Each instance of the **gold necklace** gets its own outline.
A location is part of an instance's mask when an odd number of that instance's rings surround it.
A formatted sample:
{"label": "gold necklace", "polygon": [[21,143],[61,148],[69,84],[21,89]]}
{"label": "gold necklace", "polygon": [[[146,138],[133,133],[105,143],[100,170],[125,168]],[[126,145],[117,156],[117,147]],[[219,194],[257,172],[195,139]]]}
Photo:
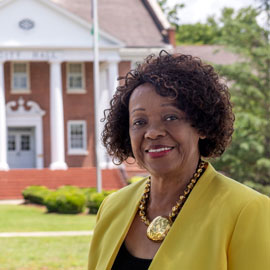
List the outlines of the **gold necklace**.
{"label": "gold necklace", "polygon": [[147,237],[151,240],[155,242],[160,242],[164,240],[170,229],[180,210],[187,198],[189,194],[195,185],[204,170],[207,166],[207,163],[203,161],[200,161],[198,168],[191,179],[189,183],[185,189],[183,194],[179,196],[179,200],[177,201],[175,206],[173,206],[168,218],[167,217],[157,216],[151,223],[146,216],[146,205],[149,198],[151,185],[151,181],[150,176],[147,181],[145,187],[144,192],[140,201],[139,210],[139,214],[143,223],[148,226],[147,231]]}

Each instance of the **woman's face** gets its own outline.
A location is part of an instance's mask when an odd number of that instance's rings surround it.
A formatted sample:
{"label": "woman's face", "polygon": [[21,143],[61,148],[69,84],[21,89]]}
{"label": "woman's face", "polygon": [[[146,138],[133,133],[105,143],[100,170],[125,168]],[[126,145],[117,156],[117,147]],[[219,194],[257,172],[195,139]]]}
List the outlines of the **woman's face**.
{"label": "woman's face", "polygon": [[153,85],[149,84],[144,84],[137,87],[133,92],[130,98],[129,105],[129,131],[132,149],[136,161],[153,175],[167,175],[169,174],[176,175],[187,166],[191,166],[198,163],[199,156],[198,143],[200,136],[196,130],[189,123],[184,112],[177,108],[176,101],[169,98],[160,96],[156,93]]}

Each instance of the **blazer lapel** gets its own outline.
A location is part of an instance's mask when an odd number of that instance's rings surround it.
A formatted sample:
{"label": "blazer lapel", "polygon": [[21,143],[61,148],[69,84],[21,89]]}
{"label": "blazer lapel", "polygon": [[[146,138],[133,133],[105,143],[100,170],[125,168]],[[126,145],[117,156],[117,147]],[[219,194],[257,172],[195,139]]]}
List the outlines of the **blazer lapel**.
{"label": "blazer lapel", "polygon": [[120,248],[126,236],[136,214],[138,210],[139,202],[143,192],[145,184],[144,184],[146,180],[142,180],[140,185],[136,190],[132,189],[132,192],[125,193],[125,195],[120,197],[118,201],[121,202],[122,206],[121,208],[115,206],[115,211],[112,212],[114,217],[111,221],[111,224],[108,229],[108,235],[110,235],[110,241],[107,242],[108,248],[107,250],[111,251],[108,257],[107,262],[103,265],[106,265],[106,269],[110,270],[114,262]]}
{"label": "blazer lapel", "polygon": [[[201,202],[201,197],[205,192],[211,182],[213,178],[213,174],[214,170],[210,163],[208,163],[208,167],[190,194],[190,195],[185,203],[168,234],[161,245],[154,258],[150,266],[149,270],[166,269],[166,267],[173,269],[177,269],[178,267],[176,258],[181,256],[181,248],[179,248],[182,244],[181,239],[188,233],[188,229],[190,226],[189,217],[192,212],[195,216]],[[171,263],[176,263],[176,265],[170,267]],[[183,246],[183,250],[187,249]]]}

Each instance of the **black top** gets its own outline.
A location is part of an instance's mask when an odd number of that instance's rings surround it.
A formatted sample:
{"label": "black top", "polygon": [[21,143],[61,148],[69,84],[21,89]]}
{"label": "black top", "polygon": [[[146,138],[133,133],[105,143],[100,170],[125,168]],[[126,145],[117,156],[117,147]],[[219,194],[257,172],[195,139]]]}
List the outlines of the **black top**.
{"label": "black top", "polygon": [[144,259],[135,257],[129,253],[124,243],[123,243],[114,262],[112,269],[113,270],[147,270],[150,265],[152,261],[152,259]]}

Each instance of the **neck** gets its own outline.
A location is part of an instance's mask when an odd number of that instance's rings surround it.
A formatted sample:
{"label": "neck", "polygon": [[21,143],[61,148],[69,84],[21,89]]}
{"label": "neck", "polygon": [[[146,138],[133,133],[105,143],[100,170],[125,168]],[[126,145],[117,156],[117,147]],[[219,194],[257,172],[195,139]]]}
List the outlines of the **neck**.
{"label": "neck", "polygon": [[194,174],[198,164],[198,160],[192,164],[193,165],[178,171],[177,175],[151,175],[151,185],[150,198],[148,206],[148,210],[151,214],[151,209],[155,216],[157,211],[162,211],[166,212],[170,211],[172,206],[174,206],[176,201],[179,199],[179,195],[183,194],[184,191]]}

